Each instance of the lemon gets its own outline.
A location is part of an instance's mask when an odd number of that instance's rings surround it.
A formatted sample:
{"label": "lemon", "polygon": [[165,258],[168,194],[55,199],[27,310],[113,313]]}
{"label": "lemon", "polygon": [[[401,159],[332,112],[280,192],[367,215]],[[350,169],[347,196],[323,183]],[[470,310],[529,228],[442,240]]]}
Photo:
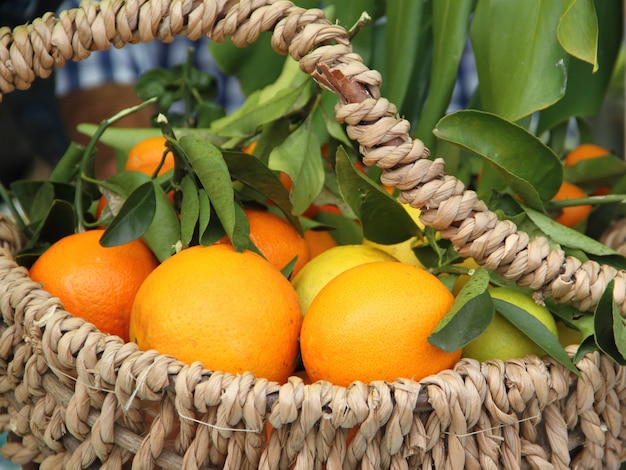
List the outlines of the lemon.
{"label": "lemon", "polygon": [[341,245],[333,247],[320,254],[306,264],[293,279],[292,284],[299,298],[303,314],[307,311],[309,306],[319,291],[331,280],[343,272],[355,266],[370,262],[381,261],[399,261],[389,254],[372,246],[353,244],[355,245]]}
{"label": "lemon", "polygon": [[[403,263],[422,268],[424,267],[415,254],[413,248],[422,244],[423,240],[418,237],[412,237],[400,243],[387,245],[373,242],[367,239],[363,239],[363,245],[372,246],[386,252],[391,255],[399,261]],[[421,213],[420,209],[415,208],[407,204],[401,204],[406,211],[422,231],[425,227],[419,218]]]}
{"label": "lemon", "polygon": [[[484,332],[463,349],[463,357],[473,358],[481,362],[491,359],[505,360],[523,357],[530,354],[541,356],[546,354],[542,349],[497,311],[493,320]],[[558,338],[558,331],[554,317],[546,307],[536,304],[531,297],[519,291],[502,287],[496,287],[488,290],[492,298],[505,301],[525,310],[532,315],[544,325]]]}

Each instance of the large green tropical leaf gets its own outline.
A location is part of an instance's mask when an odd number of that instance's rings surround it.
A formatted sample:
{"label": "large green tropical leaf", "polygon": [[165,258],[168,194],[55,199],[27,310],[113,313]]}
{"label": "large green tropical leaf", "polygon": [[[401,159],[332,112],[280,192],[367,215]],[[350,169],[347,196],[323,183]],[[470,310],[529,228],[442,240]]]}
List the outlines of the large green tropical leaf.
{"label": "large green tropical leaf", "polygon": [[621,0],[597,0],[595,4],[598,26],[597,56],[598,68],[594,74],[592,65],[579,59],[571,58],[569,62],[567,77],[567,88],[565,94],[561,100],[541,112],[536,132],[540,134],[575,116],[590,116],[599,112],[606,96],[622,41],[623,25],[623,8]]}
{"label": "large green tropical leaf", "polygon": [[458,67],[466,44],[469,25],[469,20],[473,4],[472,0],[441,0],[433,3],[432,9],[433,27],[433,53],[429,95],[419,121],[416,133],[424,142],[427,147],[433,147],[435,140],[432,130],[437,122],[443,115],[449,106],[456,80]]}
{"label": "large green tropical leaf", "polygon": [[478,0],[471,28],[471,39],[475,54],[481,102],[484,110],[494,113],[512,121],[516,121],[553,104],[563,96],[567,80],[568,55],[559,44],[556,33],[559,19],[563,10],[563,0],[506,1],[502,0]]}

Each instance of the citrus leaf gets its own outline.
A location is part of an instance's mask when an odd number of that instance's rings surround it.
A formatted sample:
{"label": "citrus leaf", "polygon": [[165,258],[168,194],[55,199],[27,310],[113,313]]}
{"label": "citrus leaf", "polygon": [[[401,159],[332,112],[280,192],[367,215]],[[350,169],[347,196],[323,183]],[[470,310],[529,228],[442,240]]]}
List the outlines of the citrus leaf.
{"label": "citrus leaf", "polygon": [[623,160],[614,155],[607,155],[601,157],[579,161],[574,165],[564,169],[564,179],[572,183],[580,185],[583,183],[594,183],[598,185],[603,184],[609,186],[626,173],[626,164]]}
{"label": "citrus leaf", "polygon": [[559,21],[557,28],[557,37],[564,50],[573,56],[577,58],[593,65],[594,74],[598,68],[597,48],[598,42],[598,23],[594,4],[593,0],[569,0],[565,10]]}
{"label": "citrus leaf", "polygon": [[45,214],[39,221],[23,250],[30,250],[36,245],[53,243],[67,235],[74,233],[74,227],[69,224],[75,224],[75,212],[72,204],[63,200],[53,200],[49,206]]}
{"label": "citrus leaf", "polygon": [[290,60],[286,62],[280,77],[273,83],[260,90],[253,92],[239,108],[223,118],[214,121],[209,131],[221,136],[240,137],[245,137],[255,134],[263,125],[279,119],[301,107],[306,103],[313,93],[313,83],[309,76],[300,70],[297,62]]}
{"label": "citrus leaf", "polygon": [[144,242],[148,245],[160,262],[165,260],[174,254],[176,245],[180,239],[180,222],[177,214],[165,191],[159,185],[155,184],[156,210],[153,220],[143,237]]}
{"label": "citrus leaf", "polygon": [[138,187],[149,182],[154,185],[156,208],[152,222],[144,234],[142,238],[161,262],[173,254],[175,244],[180,240],[180,223],[175,210],[164,190],[157,184],[153,183],[148,175],[135,171],[117,173],[100,183],[106,190],[118,195],[125,199]]}
{"label": "citrus leaf", "polygon": [[340,147],[337,152],[336,159],[336,169],[340,192],[343,198],[348,204],[361,222],[363,229],[363,236],[373,242],[385,244],[394,244],[402,242],[414,236],[421,235],[421,231],[404,208],[383,189],[357,170],[351,162],[344,149]]}
{"label": "citrus leaf", "polygon": [[275,204],[283,213],[290,223],[299,229],[300,227],[298,220],[292,213],[292,205],[289,197],[289,193],[283,185],[277,175],[267,166],[260,160],[254,156],[240,152],[228,151],[224,151],[223,156],[232,178],[259,192]]}
{"label": "citrus leaf", "polygon": [[[198,191],[197,193],[199,205],[198,234],[202,244],[206,246],[211,243],[202,243],[208,228],[211,221],[211,205],[210,200],[208,194],[204,191]],[[224,235],[226,234],[222,229]]]}
{"label": "citrus leaf", "polygon": [[433,131],[438,138],[450,142],[483,158],[506,181],[510,188],[530,206],[543,211],[542,201],[549,201],[558,190],[562,181],[563,167],[557,155],[539,139],[524,128],[491,113],[473,110],[462,110],[443,117]]}
{"label": "citrus leaf", "polygon": [[[603,0],[595,3],[595,7],[598,24],[598,34],[597,57],[599,68],[594,74],[592,65],[574,57],[570,59],[567,69],[567,88],[562,99],[546,109],[541,111],[536,131],[539,135],[559,124],[568,121],[571,117],[589,116],[597,114],[604,103],[622,43],[623,19],[623,2],[619,0]],[[579,131],[583,119],[578,119]],[[583,135],[582,141],[586,141]]]}
{"label": "citrus leaf", "polygon": [[556,337],[545,325],[532,315],[525,310],[515,305],[500,299],[492,298],[497,312],[507,319],[536,344],[548,354],[572,372],[579,375],[579,372]]}
{"label": "citrus leaf", "polygon": [[189,246],[193,237],[199,218],[200,205],[199,200],[197,187],[189,175],[184,175],[181,181],[181,193],[182,197],[180,211],[181,233],[181,240],[184,246]]}
{"label": "citrus leaf", "polygon": [[560,245],[569,247],[569,248],[582,250],[586,253],[601,256],[620,256],[617,252],[606,245],[595,240],[575,230],[565,226],[555,221],[549,217],[528,207],[521,205],[522,208],[534,224],[547,236],[552,240]]}
{"label": "citrus leaf", "polygon": [[621,365],[626,365],[626,325],[613,298],[614,280],[611,280],[607,286],[595,310],[594,314],[595,340],[599,348],[616,362]]}
{"label": "citrus leaf", "polygon": [[273,149],[270,155],[268,165],[272,170],[285,172],[291,179],[293,183],[290,195],[294,215],[301,215],[315,199],[322,189],[324,182],[324,170],[319,141],[313,125],[311,114],[306,120],[279,145]]}
{"label": "citrus leaf", "polygon": [[236,250],[240,251],[246,248],[232,240],[235,229],[235,212],[234,191],[229,170],[220,150],[208,141],[195,137],[188,136],[179,139],[179,143],[209,197],[211,204],[221,224]]}
{"label": "citrus leaf", "polygon": [[447,352],[455,351],[463,347],[481,334],[486,329],[493,319],[495,308],[490,296],[487,291],[489,283],[489,272],[485,269],[481,268],[476,270],[463,287],[456,298],[450,310],[438,324],[428,337],[428,341],[433,345]]}
{"label": "citrus leaf", "polygon": [[559,100],[564,94],[567,81],[567,67],[569,56],[561,47],[556,38],[557,25],[563,10],[562,2],[553,0],[506,2],[491,0],[481,0],[476,6],[470,32],[478,76],[480,96],[483,109],[510,120],[515,121],[547,107]]}
{"label": "citrus leaf", "polygon": [[138,187],[130,194],[121,207],[119,212],[113,219],[103,234],[100,240],[101,245],[107,247],[117,246],[125,244],[137,239],[143,236],[152,222],[156,211],[156,201],[154,184],[151,180]]}

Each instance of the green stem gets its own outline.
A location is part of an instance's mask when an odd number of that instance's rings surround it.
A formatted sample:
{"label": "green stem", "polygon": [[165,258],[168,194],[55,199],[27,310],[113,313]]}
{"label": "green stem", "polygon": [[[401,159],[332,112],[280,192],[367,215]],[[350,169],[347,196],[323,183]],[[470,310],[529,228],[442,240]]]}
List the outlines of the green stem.
{"label": "green stem", "polygon": [[83,231],[84,225],[84,217],[82,200],[83,184],[87,166],[90,157],[95,151],[95,146],[108,127],[123,118],[157,101],[156,97],[149,99],[138,105],[123,110],[108,119],[104,119],[90,140],[84,152],[80,163],[79,174],[76,185],[74,199],[74,205],[77,213],[76,232]]}
{"label": "green stem", "polygon": [[619,203],[624,203],[626,200],[626,195],[622,194],[611,194],[613,195],[597,196],[591,196],[583,198],[560,200],[552,200],[545,203],[546,210],[557,209],[565,207],[569,207],[583,205],[597,205]]}

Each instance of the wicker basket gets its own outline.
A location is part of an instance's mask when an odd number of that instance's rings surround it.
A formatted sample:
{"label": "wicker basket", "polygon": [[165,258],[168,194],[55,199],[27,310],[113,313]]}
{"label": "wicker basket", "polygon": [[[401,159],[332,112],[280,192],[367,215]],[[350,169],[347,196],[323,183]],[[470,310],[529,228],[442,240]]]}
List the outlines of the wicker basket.
{"label": "wicker basket", "polygon": [[[323,382],[305,385],[296,376],[283,386],[248,374],[235,376],[205,369],[199,362],[189,365],[98,332],[96,328],[64,311],[60,301],[41,289],[14,260],[22,239],[13,222],[0,217],[0,371],[0,426],[15,437],[2,448],[5,456],[17,463],[35,462],[46,468],[132,468],[354,468],[617,468],[626,457],[626,377],[624,369],[600,353],[590,353],[578,363],[581,379],[551,359],[532,356],[507,362],[462,360],[452,369],[416,382],[405,379],[339,387]],[[453,242],[463,257],[471,257],[506,278],[586,311],[595,306],[609,280],[616,279],[615,299],[623,312],[626,299],[626,273],[591,262],[582,264],[558,251],[550,251],[546,239],[530,239],[510,222],[502,222],[454,177],[444,175],[442,160],[431,158],[421,142],[408,137],[409,123],[397,117],[395,106],[379,96],[380,75],[364,66],[359,56],[352,53],[346,30],[327,21],[320,10],[303,10],[286,1],[258,0],[105,0],[62,13],[58,19],[51,14],[14,30],[0,29],[0,93],[28,87],[36,76],[45,77],[68,60],[81,60],[94,50],[185,35],[195,40],[204,34],[219,42],[230,36],[238,46],[255,41],[261,31],[273,30],[272,45],[277,53],[289,54],[322,85],[339,95],[336,118],[347,125],[349,136],[358,142],[366,163],[383,167],[383,182],[400,188],[402,201],[423,209],[422,220]],[[359,427],[348,447],[345,439],[354,426]],[[274,429],[268,437],[264,426],[269,420]]]}

